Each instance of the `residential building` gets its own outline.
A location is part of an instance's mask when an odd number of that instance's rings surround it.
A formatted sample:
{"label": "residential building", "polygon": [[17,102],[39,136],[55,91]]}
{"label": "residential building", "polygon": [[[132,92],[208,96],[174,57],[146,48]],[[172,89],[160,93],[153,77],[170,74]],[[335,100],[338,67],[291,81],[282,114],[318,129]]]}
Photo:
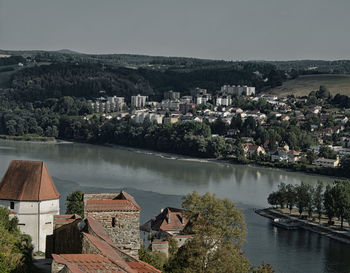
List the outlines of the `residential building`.
{"label": "residential building", "polygon": [[151,243],[150,236],[154,235],[153,236],[158,239],[163,238],[171,237],[178,241],[178,246],[180,246],[188,239],[192,236],[182,236],[177,237],[177,235],[185,235],[184,232],[185,227],[189,224],[189,220],[185,218],[184,214],[182,209],[168,207],[160,211],[162,212],[154,218],[148,221],[140,227],[142,243],[144,247],[148,247]]}
{"label": "residential building", "polygon": [[225,85],[221,87],[221,92],[229,94],[229,95],[240,96],[244,95],[249,96],[255,95],[255,87],[242,86],[238,85],[239,86],[232,85],[234,86],[227,85]]}
{"label": "residential building", "polygon": [[196,105],[192,103],[183,103],[179,105],[179,109],[182,114],[186,114],[186,113],[190,112],[195,109]]}
{"label": "residential building", "polygon": [[171,90],[169,91],[164,92],[164,99],[167,100],[176,100],[180,99],[180,92],[175,92]]}
{"label": "residential building", "polygon": [[217,96],[215,100],[215,105],[218,106],[228,106],[232,104],[232,99],[230,95],[224,95],[222,96]]}
{"label": "residential building", "polygon": [[147,98],[149,97],[145,96],[142,96],[139,94],[136,96],[131,96],[131,106],[137,108],[141,108],[145,107]]}
{"label": "residential building", "polygon": [[338,167],[340,163],[339,157],[338,157],[335,159],[331,159],[323,158],[321,157],[314,161],[314,164],[318,166],[334,168]]}
{"label": "residential building", "polygon": [[60,195],[56,188],[44,162],[38,161],[32,161],[12,160],[0,184],[0,205],[8,208],[18,219],[18,226],[22,233],[30,235],[32,239],[32,243],[34,247],[34,251],[38,251],[45,252],[46,240],[46,236],[52,234],[53,228],[54,216],[59,214],[59,199]]}

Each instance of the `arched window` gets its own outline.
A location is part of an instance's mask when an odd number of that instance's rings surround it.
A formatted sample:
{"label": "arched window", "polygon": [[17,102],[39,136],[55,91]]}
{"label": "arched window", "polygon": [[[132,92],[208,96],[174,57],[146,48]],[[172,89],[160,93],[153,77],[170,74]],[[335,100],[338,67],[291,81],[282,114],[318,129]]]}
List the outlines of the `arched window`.
{"label": "arched window", "polygon": [[112,227],[115,227],[116,223],[116,221],[115,217],[112,217]]}

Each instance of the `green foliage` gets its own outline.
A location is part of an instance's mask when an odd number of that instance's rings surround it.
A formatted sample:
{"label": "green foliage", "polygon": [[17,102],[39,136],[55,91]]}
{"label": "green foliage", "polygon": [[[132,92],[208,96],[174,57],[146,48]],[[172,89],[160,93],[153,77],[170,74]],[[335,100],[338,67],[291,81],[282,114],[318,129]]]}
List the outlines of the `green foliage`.
{"label": "green foliage", "polygon": [[82,217],[84,217],[84,208],[83,193],[80,191],[76,191],[67,196],[66,205],[66,214],[77,214],[81,216]]}
{"label": "green foliage", "polygon": [[15,218],[9,219],[7,208],[0,207],[0,271],[5,273],[9,272],[20,273],[29,272],[32,268],[32,253],[33,249],[30,236],[21,234],[17,226],[18,220]]}
{"label": "green foliage", "polygon": [[335,200],[335,216],[339,217],[341,220],[341,229],[343,226],[344,219],[348,218],[350,215],[349,216],[350,208],[350,181],[347,181],[339,180],[334,182],[333,187],[333,197]]}
{"label": "green foliage", "polygon": [[310,185],[303,182],[300,183],[302,184],[295,186],[295,192],[297,197],[296,206],[298,208],[300,216],[306,209],[308,209],[310,205],[309,205],[312,201],[312,196],[311,189],[312,189]]}
{"label": "green foliage", "polygon": [[230,272],[237,273],[254,272],[248,260],[244,257],[240,248],[244,240],[245,232],[245,225],[242,213],[237,209],[233,203],[226,199],[224,200],[217,199],[215,195],[207,193],[201,196],[197,192],[193,192],[185,197],[182,205],[185,210],[185,214],[191,223],[187,231],[193,234],[193,238],[180,247],[176,254],[170,258],[164,269],[166,272],[181,273],[179,272],[192,273],[209,273]]}
{"label": "green foliage", "polygon": [[141,247],[138,252],[139,256],[139,259],[153,266],[158,269],[163,270],[163,268],[165,264],[167,261],[166,255],[164,253],[158,252],[153,252],[141,246]]}

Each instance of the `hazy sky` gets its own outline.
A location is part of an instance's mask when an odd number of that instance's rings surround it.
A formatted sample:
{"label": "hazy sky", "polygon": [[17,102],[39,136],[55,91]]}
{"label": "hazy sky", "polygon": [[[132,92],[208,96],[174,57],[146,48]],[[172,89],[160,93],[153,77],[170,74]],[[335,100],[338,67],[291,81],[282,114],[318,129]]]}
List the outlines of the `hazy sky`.
{"label": "hazy sky", "polygon": [[169,56],[181,56],[233,60],[267,59],[272,60],[301,59],[350,59],[350,0],[138,0],[0,0],[0,49],[34,49],[55,50],[65,48],[87,53],[130,53]]}

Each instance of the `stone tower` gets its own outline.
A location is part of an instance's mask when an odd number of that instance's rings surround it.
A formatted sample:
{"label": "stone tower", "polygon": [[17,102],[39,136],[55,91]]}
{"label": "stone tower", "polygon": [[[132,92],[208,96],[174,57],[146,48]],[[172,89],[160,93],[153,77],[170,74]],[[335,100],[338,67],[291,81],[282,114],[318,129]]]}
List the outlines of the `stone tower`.
{"label": "stone tower", "polygon": [[108,235],[117,246],[132,256],[138,259],[138,251],[140,247],[140,233],[139,229],[140,223],[140,208],[132,196],[124,191],[122,191],[118,194],[114,193],[88,194],[84,194],[84,217],[91,217],[101,222]]}

